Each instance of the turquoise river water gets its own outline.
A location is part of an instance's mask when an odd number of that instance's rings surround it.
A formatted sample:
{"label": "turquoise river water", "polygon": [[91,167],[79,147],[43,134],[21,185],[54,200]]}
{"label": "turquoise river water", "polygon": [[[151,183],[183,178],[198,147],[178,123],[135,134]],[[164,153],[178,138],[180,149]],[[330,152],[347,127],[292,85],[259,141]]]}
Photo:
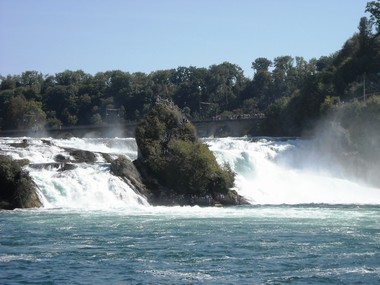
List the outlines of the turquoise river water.
{"label": "turquoise river water", "polygon": [[[40,195],[45,207],[39,209],[0,211],[0,284],[376,284],[380,284],[380,189],[344,177],[340,168],[317,154],[308,158],[302,153],[310,148],[309,142],[297,140],[259,140],[226,138],[206,140],[219,160],[229,162],[237,174],[236,190],[247,198],[253,205],[232,207],[153,207],[120,180],[109,173],[109,166],[98,155],[98,163],[94,165],[84,164],[74,170],[61,172],[54,169],[40,169],[26,168],[40,188]],[[72,147],[117,155],[123,154],[133,159],[137,156],[134,141],[129,139],[90,139],[52,140],[49,146],[37,139],[28,138],[29,146],[23,150],[10,145],[21,138],[5,138],[0,141],[1,152],[16,158],[29,158],[33,163],[51,162],[56,154],[68,155],[65,149]]]}

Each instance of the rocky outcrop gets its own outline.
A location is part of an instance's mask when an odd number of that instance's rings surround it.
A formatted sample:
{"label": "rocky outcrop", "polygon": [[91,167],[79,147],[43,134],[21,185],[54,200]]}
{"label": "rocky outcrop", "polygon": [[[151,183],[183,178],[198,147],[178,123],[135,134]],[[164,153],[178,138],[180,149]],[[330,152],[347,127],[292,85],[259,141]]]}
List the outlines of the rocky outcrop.
{"label": "rocky outcrop", "polygon": [[234,183],[234,174],[229,165],[219,166],[214,155],[203,142],[197,138],[195,128],[181,113],[173,104],[167,104],[157,103],[150,112],[140,123],[136,129],[136,142],[138,146],[138,159],[133,163],[137,169],[144,189],[149,189],[150,194],[148,199],[151,204],[158,205],[191,205],[210,206],[247,204],[246,200],[231,189]]}
{"label": "rocky outcrop", "polygon": [[35,169],[57,169],[57,171],[60,171],[73,170],[77,168],[77,165],[70,163],[60,163],[54,162],[52,163],[35,163],[29,164],[29,167]]}
{"label": "rocky outcrop", "polygon": [[96,156],[93,152],[76,149],[72,149],[69,153],[75,160],[75,162],[82,163],[94,163],[96,160]]}
{"label": "rocky outcrop", "polygon": [[11,143],[10,145],[13,147],[20,148],[24,148],[28,147],[29,144],[28,143],[27,139],[23,139],[22,142],[18,143]]}
{"label": "rocky outcrop", "polygon": [[248,202],[234,190],[229,190],[226,195],[217,192],[212,195],[199,196],[190,194],[178,194],[173,190],[160,184],[158,180],[150,174],[144,166],[139,160],[131,161],[124,156],[119,156],[118,158],[111,162],[111,172],[115,175],[123,178],[125,182],[131,186],[136,192],[146,197],[149,203],[152,205],[173,206],[180,205],[215,206],[239,205],[248,204]]}
{"label": "rocky outcrop", "polygon": [[119,156],[119,157],[111,162],[111,166],[110,171],[115,175],[124,178],[124,181],[133,189],[140,194],[146,197],[150,201],[152,197],[153,193],[152,192],[143,181],[142,177],[132,161],[122,155]]}
{"label": "rocky outcrop", "polygon": [[6,156],[0,155],[0,209],[4,209],[11,210],[17,208],[28,208],[41,207],[42,204],[37,193],[37,186],[27,172],[24,171],[17,162]]}

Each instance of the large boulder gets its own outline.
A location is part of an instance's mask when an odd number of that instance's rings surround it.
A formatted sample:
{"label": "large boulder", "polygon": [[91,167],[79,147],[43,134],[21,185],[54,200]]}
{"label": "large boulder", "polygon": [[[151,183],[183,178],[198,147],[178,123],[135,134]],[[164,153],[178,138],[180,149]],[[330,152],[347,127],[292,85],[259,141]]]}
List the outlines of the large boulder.
{"label": "large boulder", "polygon": [[70,155],[74,158],[75,162],[82,163],[94,163],[96,160],[96,156],[93,152],[77,149],[71,149],[69,152]]}
{"label": "large boulder", "polygon": [[28,208],[41,207],[42,205],[37,193],[37,187],[28,173],[23,170],[17,162],[6,156],[0,155],[0,209],[4,209],[11,210],[17,208]]}
{"label": "large boulder", "polygon": [[[205,144],[197,138],[195,128],[181,113],[173,104],[167,104],[157,103],[137,126],[135,135],[138,148],[138,158],[135,163],[144,181],[154,193],[152,201],[156,204],[200,204],[204,205],[231,204],[231,199],[223,199],[219,197],[231,197],[231,189],[234,184],[234,173],[228,165],[219,166],[214,155]],[[238,199],[234,199],[234,204],[241,204],[244,200],[237,195]]]}
{"label": "large boulder", "polygon": [[149,200],[153,193],[148,189],[146,185],[142,180],[141,176],[139,172],[133,163],[129,159],[122,155],[121,155],[116,159],[111,162],[111,173],[122,178],[126,178],[124,181],[140,194],[144,195],[148,200]]}

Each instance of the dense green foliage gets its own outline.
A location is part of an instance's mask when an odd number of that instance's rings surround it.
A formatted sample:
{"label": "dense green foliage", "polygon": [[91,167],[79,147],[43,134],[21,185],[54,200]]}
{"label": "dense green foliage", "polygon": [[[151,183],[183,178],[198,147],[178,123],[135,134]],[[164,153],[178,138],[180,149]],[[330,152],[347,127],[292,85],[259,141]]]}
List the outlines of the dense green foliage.
{"label": "dense green foliage", "polygon": [[29,174],[23,171],[19,164],[15,161],[6,156],[0,155],[0,209],[28,208],[33,207],[40,207],[41,203],[36,193],[35,186]]}
{"label": "dense green foliage", "polygon": [[264,113],[267,119],[264,130],[267,135],[300,135],[303,130],[312,128],[317,120],[324,115],[330,98],[336,98],[329,103],[347,102],[353,99],[362,97],[364,86],[367,94],[380,91],[380,0],[370,2],[362,9],[369,13],[369,18],[364,17],[359,20],[357,32],[343,44],[342,49],[333,54],[307,60],[302,57],[278,56],[272,60],[265,58],[257,58],[252,63],[254,74],[253,78],[247,78],[240,67],[229,62],[213,65],[207,68],[189,67],[155,71],[149,74],[124,72],[119,70],[100,72],[94,75],[88,74],[81,70],[73,71],[68,70],[52,75],[43,75],[36,71],[27,71],[19,75],[2,76],[0,88],[0,129],[55,127],[94,124],[120,123],[130,120],[139,120],[147,113],[158,97],[172,100],[191,119],[211,118],[216,116],[227,117],[245,114],[253,116]]}
{"label": "dense green foliage", "polygon": [[178,194],[193,194],[199,196],[203,196],[209,194],[220,193],[225,194],[233,186],[234,180],[234,174],[228,166],[220,167],[217,162],[215,157],[205,144],[198,140],[193,125],[185,119],[179,110],[173,105],[158,103],[152,109],[146,117],[141,121],[136,130],[136,140],[139,150],[139,159],[146,166],[153,176],[158,178],[161,184],[173,190]]}

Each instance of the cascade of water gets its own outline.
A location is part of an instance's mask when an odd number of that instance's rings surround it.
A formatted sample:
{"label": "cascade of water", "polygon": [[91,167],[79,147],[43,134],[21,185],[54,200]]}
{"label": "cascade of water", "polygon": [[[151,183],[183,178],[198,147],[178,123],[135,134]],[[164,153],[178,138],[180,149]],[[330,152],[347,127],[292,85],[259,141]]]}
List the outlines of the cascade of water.
{"label": "cascade of water", "polygon": [[118,208],[143,205],[148,206],[146,199],[136,193],[125,183],[118,177],[113,176],[109,172],[109,167],[105,165],[90,165],[84,164],[73,170],[58,172],[54,170],[35,170],[31,169],[30,173],[38,185],[46,201],[45,207],[74,208],[98,209],[107,208]]}
{"label": "cascade of water", "polygon": [[[74,208],[95,209],[145,206],[149,205],[145,198],[138,194],[127,184],[118,177],[114,176],[110,173],[110,167],[99,153],[106,153],[114,157],[122,154],[132,159],[136,158],[137,148],[134,139],[84,139],[74,138],[69,140],[49,139],[44,140],[32,138],[4,138],[0,140],[1,154],[9,155],[14,159],[28,159],[31,165],[26,168],[31,175],[41,191],[40,195],[45,207]],[[58,154],[70,159],[69,149],[74,148],[89,151],[98,152],[97,158],[97,162],[93,164],[81,163],[75,164],[77,168],[67,171],[60,171],[54,167],[48,167],[36,168],[32,166],[34,164],[46,163],[44,164],[54,163],[54,157]],[[23,140],[27,139],[27,146],[23,147],[12,145]]]}
{"label": "cascade of water", "polygon": [[[380,204],[380,189],[364,185],[345,177],[333,161],[329,160],[329,156],[314,150],[310,141],[237,138],[225,138],[221,139],[204,139],[220,163],[228,162],[236,173],[236,190],[254,204],[300,204],[317,203],[340,204]],[[119,178],[112,175],[109,170],[109,166],[99,153],[95,164],[78,163],[76,169],[65,171],[59,171],[55,168],[45,169],[26,168],[40,188],[45,207],[82,208],[102,208],[148,206],[146,199],[135,193],[131,187]],[[137,156],[137,148],[134,139],[82,139],[74,138],[69,140],[53,139],[42,140],[27,138],[29,145],[25,148],[12,146],[12,143],[19,143],[23,138],[1,138],[0,143],[0,153],[12,156],[15,159],[27,159],[32,163],[52,163],[57,153],[70,158],[68,149],[73,148],[110,154],[114,158],[122,154],[134,160]]]}
{"label": "cascade of water", "polygon": [[307,158],[305,151],[300,146],[309,144],[301,140],[269,140],[263,139],[259,140],[227,138],[221,139],[206,140],[220,162],[229,162],[236,174],[236,187],[239,193],[255,204],[301,204],[316,203],[339,204],[380,204],[380,189],[364,185],[345,177],[338,171],[338,167],[317,153],[311,154]]}

